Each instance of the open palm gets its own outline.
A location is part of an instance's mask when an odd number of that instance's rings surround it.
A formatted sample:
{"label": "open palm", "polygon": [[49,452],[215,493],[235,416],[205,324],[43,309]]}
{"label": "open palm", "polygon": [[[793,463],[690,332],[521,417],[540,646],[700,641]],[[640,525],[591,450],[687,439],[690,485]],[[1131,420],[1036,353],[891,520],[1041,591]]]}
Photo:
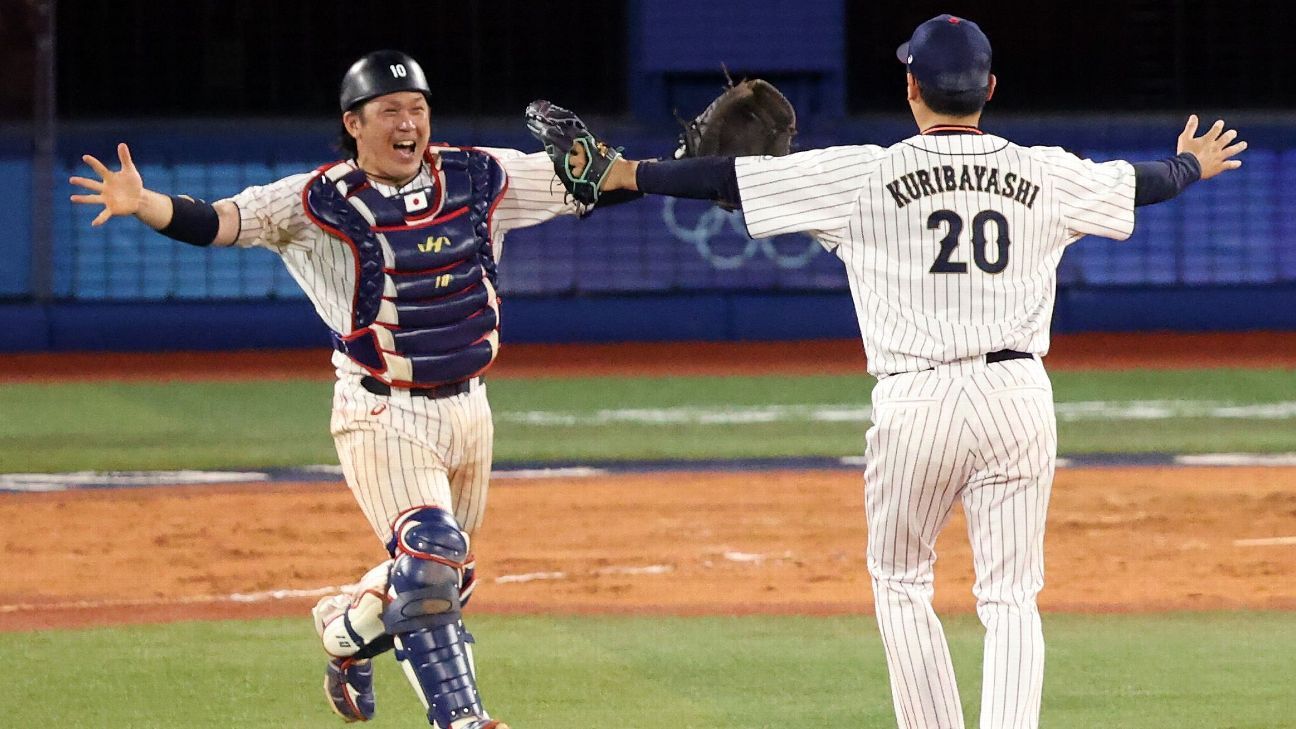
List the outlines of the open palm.
{"label": "open palm", "polygon": [[1201,180],[1209,179],[1225,171],[1236,169],[1242,166],[1242,161],[1232,158],[1246,149],[1248,144],[1244,141],[1233,142],[1237,136],[1236,130],[1230,129],[1226,131],[1224,120],[1218,120],[1199,137],[1195,136],[1198,126],[1198,118],[1195,114],[1189,116],[1184,129],[1178,140],[1177,153],[1190,152],[1197,158],[1201,169]]}
{"label": "open palm", "polygon": [[117,148],[121,169],[115,172],[109,169],[93,155],[83,155],[83,159],[101,179],[97,180],[78,176],[70,177],[70,183],[89,190],[92,194],[74,194],[69,197],[75,203],[104,205],[103,209],[92,222],[92,226],[98,226],[115,216],[133,215],[139,210],[143,193],[142,179],[132,160],[128,146],[121,142]]}

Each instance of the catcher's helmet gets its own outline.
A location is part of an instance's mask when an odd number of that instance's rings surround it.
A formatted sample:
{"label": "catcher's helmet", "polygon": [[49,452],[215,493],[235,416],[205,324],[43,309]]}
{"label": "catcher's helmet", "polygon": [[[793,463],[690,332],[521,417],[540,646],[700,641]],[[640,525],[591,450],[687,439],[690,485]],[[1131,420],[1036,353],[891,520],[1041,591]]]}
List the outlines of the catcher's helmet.
{"label": "catcher's helmet", "polygon": [[421,66],[407,54],[392,50],[381,50],[370,53],[358,60],[349,68],[342,81],[340,91],[340,106],[342,111],[346,111],[361,103],[386,94],[402,91],[421,92],[430,99],[431,92]]}

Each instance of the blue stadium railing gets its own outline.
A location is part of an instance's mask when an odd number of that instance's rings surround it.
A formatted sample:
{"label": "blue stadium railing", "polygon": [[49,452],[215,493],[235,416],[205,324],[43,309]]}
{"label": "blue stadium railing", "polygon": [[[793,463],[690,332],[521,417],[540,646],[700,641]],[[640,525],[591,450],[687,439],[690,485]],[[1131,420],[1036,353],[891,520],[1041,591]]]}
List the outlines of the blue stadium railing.
{"label": "blue stadium railing", "polygon": [[[652,199],[603,211],[584,220],[563,220],[510,236],[502,264],[502,292],[517,295],[729,291],[845,290],[846,282],[839,263],[805,236],[787,236],[770,241],[747,240],[739,216],[693,202]],[[1263,146],[1263,139],[1247,152],[1242,170],[1190,190],[1178,202],[1139,210],[1137,230],[1129,242],[1114,245],[1098,240],[1083,241],[1068,252],[1060,274],[1061,285],[1256,285],[1296,281],[1296,149]],[[265,251],[230,251],[215,255],[174,244],[134,223],[120,222],[93,230],[88,223],[96,212],[57,195],[55,217],[54,298],[74,300],[256,299],[301,297],[296,285]],[[328,152],[326,140],[315,131],[317,156],[307,156],[310,150],[257,150],[258,144],[195,136],[193,152],[153,138],[159,131],[133,135],[142,174],[153,189],[184,192],[211,200],[317,165]],[[1156,159],[1170,153],[1176,129],[1172,122],[1156,127],[1156,140],[1149,139],[1151,122],[1096,125],[1059,120],[1016,122],[1025,136],[1071,148],[1096,159]],[[856,139],[888,143],[909,131],[892,123],[857,124],[801,141],[818,146]],[[650,154],[670,146],[670,140],[633,133],[619,140],[633,153]],[[500,143],[532,148],[531,140],[512,135]],[[71,164],[56,175],[60,181],[75,171]],[[210,159],[225,147],[223,159]],[[89,147],[103,144],[90,137]]]}
{"label": "blue stadium railing", "polygon": [[[696,330],[665,327],[656,336],[649,320],[633,326],[625,338],[703,337],[718,326],[715,338],[759,338],[761,316],[774,317],[792,302],[843,298],[847,285],[840,263],[805,235],[758,241],[747,239],[737,216],[697,202],[649,199],[605,210],[582,220],[564,219],[510,235],[501,263],[501,290],[540,323],[567,310],[609,318],[607,324],[573,338],[615,338],[616,318],[634,320],[635,314],[611,314],[616,297],[629,297],[646,320],[655,316],[646,299],[658,300],[662,317],[694,316],[704,305],[723,309],[721,319]],[[54,218],[52,300],[42,306],[75,305],[84,319],[94,303],[144,304],[219,302],[223,305],[305,302],[299,289],[273,255],[263,250],[206,251],[174,243],[128,220],[91,229],[94,210],[69,203],[61,182],[80,169],[81,151],[112,159],[115,140],[129,141],[149,187],[213,200],[329,160],[332,125],[242,122],[177,124],[155,123],[73,129],[60,138]],[[1127,320],[1174,328],[1289,326],[1296,279],[1296,119],[1238,120],[1250,143],[1242,170],[1189,190],[1176,202],[1140,209],[1135,236],[1121,244],[1087,238],[1067,251],[1060,274],[1059,318],[1064,325],[1094,317],[1097,326],[1120,328],[1121,313],[1090,313],[1087,308],[1120,295],[1142,307],[1163,300],[1168,313],[1160,318],[1140,311]],[[1096,159],[1157,159],[1172,152],[1180,117],[994,119],[986,127],[1025,144],[1055,144]],[[854,142],[890,143],[911,133],[912,123],[897,115],[816,128],[799,141],[804,148]],[[437,136],[470,143],[531,149],[537,146],[517,125],[505,120],[482,126],[452,121],[438,124]],[[670,135],[610,121],[599,125],[632,156],[658,156],[673,147]],[[7,263],[0,275],[0,296],[21,304],[34,294],[21,269],[30,256],[20,236],[5,243]],[[1274,311],[1266,317],[1252,312],[1230,319],[1178,304],[1172,290],[1203,306],[1221,291],[1247,292],[1245,300]],[[25,160],[9,152],[0,167],[21,179]],[[774,338],[793,335],[795,325],[767,324]],[[831,320],[850,328],[849,309]],[[17,218],[23,212],[12,207],[3,215]]]}

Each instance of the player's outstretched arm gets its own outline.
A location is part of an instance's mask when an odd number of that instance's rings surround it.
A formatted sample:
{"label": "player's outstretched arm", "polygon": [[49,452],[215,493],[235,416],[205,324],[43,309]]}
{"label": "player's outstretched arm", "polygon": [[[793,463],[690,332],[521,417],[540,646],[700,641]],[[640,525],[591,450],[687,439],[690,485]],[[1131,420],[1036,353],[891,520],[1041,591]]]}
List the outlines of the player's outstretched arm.
{"label": "player's outstretched arm", "polygon": [[134,216],[152,228],[177,240],[197,245],[228,245],[234,242],[239,228],[239,211],[232,203],[221,201],[214,206],[187,198],[172,197],[145,188],[126,144],[121,142],[117,148],[121,168],[114,172],[92,155],[83,155],[82,159],[100,179],[77,176],[70,177],[69,182],[90,192],[70,195],[72,203],[102,205],[103,209],[92,221],[92,226],[101,226],[113,217]]}
{"label": "player's outstretched arm", "polygon": [[733,157],[704,157],[647,163],[625,159],[618,151],[597,140],[574,113],[543,100],[537,100],[527,107],[526,117],[528,130],[544,144],[558,178],[577,201],[589,205],[597,202],[602,194],[620,190],[717,201],[730,207],[738,207],[739,199]]}
{"label": "player's outstretched arm", "polygon": [[1224,120],[1218,120],[1200,136],[1195,136],[1199,122],[1195,114],[1189,116],[1184,128],[1178,138],[1177,153],[1191,153],[1196,157],[1201,168],[1200,180],[1209,179],[1225,171],[1236,169],[1242,165],[1242,160],[1232,159],[1247,148],[1246,141],[1236,141],[1238,134],[1236,130],[1231,129],[1225,130]]}
{"label": "player's outstretched arm", "polygon": [[1237,131],[1230,129],[1226,131],[1223,120],[1217,121],[1200,136],[1196,136],[1199,117],[1191,114],[1178,138],[1176,154],[1163,160],[1133,163],[1135,174],[1135,206],[1141,206],[1163,202],[1172,199],[1193,183],[1213,177],[1225,171],[1239,168],[1243,162],[1233,158],[1247,148],[1246,142],[1237,141]]}
{"label": "player's outstretched arm", "polygon": [[[609,167],[600,187],[601,192],[621,190],[691,199],[710,200],[729,210],[741,207],[741,198],[736,177],[733,157],[699,157],[674,160],[638,161],[618,157]],[[568,157],[573,169],[579,173],[587,162],[582,150],[576,150]]]}

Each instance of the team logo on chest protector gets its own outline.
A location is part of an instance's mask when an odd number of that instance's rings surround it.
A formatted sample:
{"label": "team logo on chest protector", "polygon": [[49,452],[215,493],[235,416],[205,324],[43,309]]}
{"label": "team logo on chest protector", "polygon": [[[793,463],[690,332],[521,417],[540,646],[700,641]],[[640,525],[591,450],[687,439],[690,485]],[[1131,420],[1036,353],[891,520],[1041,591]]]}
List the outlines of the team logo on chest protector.
{"label": "team logo on chest protector", "polygon": [[490,214],[507,186],[503,168],[488,154],[471,149],[443,148],[426,156],[429,168],[436,171],[437,185],[388,199],[372,187],[364,172],[348,161],[323,166],[306,188],[302,200],[312,221],[351,248],[355,258],[356,285],[351,310],[351,332],[333,332],[334,346],[380,379],[396,386],[428,386],[464,380],[487,369],[498,352],[498,299],[495,288],[496,269],[489,235]]}

